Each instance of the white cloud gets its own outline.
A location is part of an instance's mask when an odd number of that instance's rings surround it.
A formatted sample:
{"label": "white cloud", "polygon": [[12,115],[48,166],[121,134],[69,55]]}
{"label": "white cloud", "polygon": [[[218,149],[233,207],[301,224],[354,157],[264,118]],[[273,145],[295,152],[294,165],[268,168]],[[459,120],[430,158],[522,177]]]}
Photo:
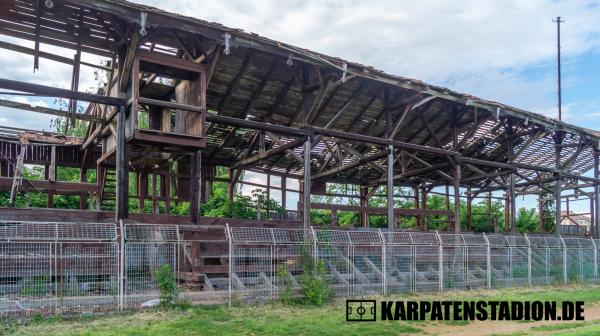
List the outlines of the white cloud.
{"label": "white cloud", "polygon": [[[294,0],[233,1],[179,0],[165,1],[151,0],[144,2],[165,10],[220,23],[327,54],[374,66],[387,72],[421,80],[550,115],[555,115],[554,73],[555,49],[555,25],[551,20],[558,14],[564,15],[566,21],[562,28],[565,65],[575,57],[600,48],[600,27],[597,23],[600,12],[598,1],[586,0],[555,1],[549,0],[509,1],[481,0],[446,1],[373,0],[369,1],[347,0],[310,1]],[[65,88],[70,87],[70,66],[42,60],[39,73],[32,73],[32,56],[1,51],[0,77],[11,78]],[[81,91],[93,84],[93,72],[82,73]],[[43,50],[56,51],[69,58],[73,52],[61,48],[42,45]],[[525,72],[531,68],[538,69],[543,75],[532,78]],[[31,47],[31,42],[18,42]],[[565,89],[569,79],[568,74],[565,78]]]}

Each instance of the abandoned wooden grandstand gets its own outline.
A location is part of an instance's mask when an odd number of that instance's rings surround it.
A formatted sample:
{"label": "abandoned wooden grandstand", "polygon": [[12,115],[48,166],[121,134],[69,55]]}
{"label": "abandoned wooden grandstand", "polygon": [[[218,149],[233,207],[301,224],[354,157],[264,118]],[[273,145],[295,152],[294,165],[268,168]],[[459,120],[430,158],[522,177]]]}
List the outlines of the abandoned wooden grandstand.
{"label": "abandoned wooden grandstand", "polygon": [[[199,228],[234,226],[310,228],[310,209],[357,212],[361,214],[361,226],[369,227],[369,215],[387,215],[389,228],[396,229],[402,217],[417,218],[417,230],[427,230],[427,215],[446,215],[448,232],[460,232],[460,192],[469,206],[476,199],[503,198],[508,232],[515,233],[517,195],[539,195],[541,204],[550,194],[560,219],[561,199],[579,197],[589,198],[593,236],[598,236],[600,134],[537,114],[407,78],[388,74],[371,67],[321,54],[224,26],[125,1],[0,0],[0,48],[30,55],[33,68],[41,73],[40,58],[73,66],[71,89],[57,88],[0,77],[0,86],[5,96],[29,95],[67,99],[69,108],[62,110],[0,99],[1,106],[59,116],[87,122],[86,138],[74,138],[52,133],[0,127],[0,190],[9,191],[12,205],[17,194],[33,190],[48,193],[48,209],[0,207],[0,221],[99,222],[195,225]],[[278,177],[281,185],[263,184],[270,190],[281,190],[283,208],[296,208],[286,203],[286,192],[300,192],[298,215],[258,221],[200,217],[200,204],[210,196],[213,181],[229,182],[230,198],[244,170]],[[223,233],[185,226],[195,242],[189,245],[192,269],[185,275],[191,278],[228,272],[221,256],[227,254]],[[326,194],[326,183],[349,184],[360,187],[360,206],[311,203],[311,195]],[[82,92],[79,84],[80,70],[87,67],[108,72],[108,82],[95,93]],[[454,209],[431,210],[426,207],[427,193],[444,186],[446,197],[453,197]],[[414,208],[393,208],[394,186],[413,188]],[[53,209],[53,195],[79,195],[80,210]],[[81,183],[56,181],[57,167],[80,168]],[[21,175],[26,164],[46,166],[46,180],[27,180]],[[153,214],[129,212],[129,200],[153,202]],[[191,216],[169,215],[170,204],[190,202]],[[368,199],[378,193],[387,195],[388,208],[368,207]],[[94,55],[108,60],[102,64],[87,63],[81,55]],[[229,178],[215,177],[215,169],[220,165],[229,168]],[[69,50],[73,55],[42,50],[45,45]],[[300,190],[289,189],[288,179],[299,179]],[[97,183],[87,182],[86,174],[96,169]],[[129,179],[135,177],[135,188],[129,188]],[[473,215],[467,210],[467,230]],[[26,47],[24,41],[33,41],[32,47]]]}

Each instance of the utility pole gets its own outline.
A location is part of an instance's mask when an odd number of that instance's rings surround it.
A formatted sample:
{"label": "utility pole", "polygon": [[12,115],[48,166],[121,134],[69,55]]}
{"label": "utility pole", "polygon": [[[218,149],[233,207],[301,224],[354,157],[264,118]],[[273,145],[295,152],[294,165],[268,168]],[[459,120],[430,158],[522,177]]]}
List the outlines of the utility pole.
{"label": "utility pole", "polygon": [[561,43],[560,30],[560,26],[563,21],[560,16],[556,16],[558,17],[552,22],[556,22],[557,26],[557,65],[558,97],[558,120],[561,121],[562,119],[562,107],[561,72]]}

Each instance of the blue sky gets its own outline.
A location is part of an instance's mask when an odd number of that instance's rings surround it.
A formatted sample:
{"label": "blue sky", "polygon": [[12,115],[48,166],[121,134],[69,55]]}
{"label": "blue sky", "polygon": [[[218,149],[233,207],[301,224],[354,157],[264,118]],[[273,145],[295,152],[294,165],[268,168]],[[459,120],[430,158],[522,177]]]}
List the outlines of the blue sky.
{"label": "blue sky", "polygon": [[[390,73],[418,79],[550,116],[556,117],[556,27],[552,20],[560,14],[566,22],[562,25],[563,77],[563,101],[564,121],[596,130],[600,130],[600,99],[598,93],[600,82],[600,2],[593,0],[552,1],[548,0],[511,1],[481,0],[442,1],[430,0],[374,0],[370,1],[348,0],[305,1],[299,0],[266,0],[250,2],[245,0],[213,1],[204,0],[150,0],[145,3],[170,11],[224,24],[302,47],[376,67]],[[65,88],[69,86],[70,68],[42,59],[39,73],[32,73],[32,57],[1,52],[0,77],[16,79]],[[50,118],[43,115],[0,108],[0,124],[27,128],[48,129]],[[82,73],[82,91],[93,85],[93,74],[89,71]],[[52,106],[52,101],[36,98],[18,98],[23,102]],[[73,52],[42,45],[42,50],[57,52],[68,56]],[[85,55],[92,62],[100,59]],[[1,36],[4,41],[16,41]]]}

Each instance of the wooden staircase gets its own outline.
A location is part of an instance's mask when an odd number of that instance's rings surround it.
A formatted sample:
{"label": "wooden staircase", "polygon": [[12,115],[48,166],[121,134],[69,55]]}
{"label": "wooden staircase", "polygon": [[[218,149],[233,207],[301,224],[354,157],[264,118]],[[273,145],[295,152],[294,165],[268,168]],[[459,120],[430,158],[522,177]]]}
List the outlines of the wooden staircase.
{"label": "wooden staircase", "polygon": [[116,171],[113,169],[104,168],[102,171],[102,189],[100,197],[100,206],[102,210],[111,210],[115,209],[116,205],[116,187],[117,189],[116,180]]}

